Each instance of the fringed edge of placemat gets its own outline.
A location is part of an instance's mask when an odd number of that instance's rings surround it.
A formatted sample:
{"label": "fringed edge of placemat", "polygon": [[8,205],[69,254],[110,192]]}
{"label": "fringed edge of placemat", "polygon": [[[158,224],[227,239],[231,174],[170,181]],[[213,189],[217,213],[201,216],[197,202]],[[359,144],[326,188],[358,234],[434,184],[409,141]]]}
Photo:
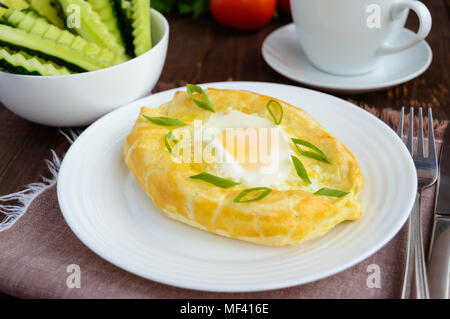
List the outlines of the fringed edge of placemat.
{"label": "fringed edge of placemat", "polygon": [[[23,190],[2,196],[0,196],[0,214],[5,216],[0,223],[0,232],[8,229],[15,224],[15,223],[27,210],[32,201],[47,189],[55,184],[61,162],[61,161],[55,152],[51,150],[53,156],[52,160],[45,160],[47,164],[48,169],[51,174],[51,178],[41,177],[43,181],[29,184]],[[15,202],[15,205],[6,204],[10,202]]]}
{"label": "fringed edge of placemat", "polygon": [[[4,217],[0,222],[0,232],[7,230],[15,224],[25,213],[32,202],[36,198],[46,190],[56,184],[58,174],[61,163],[61,160],[54,150],[50,150],[52,154],[52,159],[45,160],[49,171],[52,177],[47,177],[41,176],[42,181],[34,183],[28,184],[23,190],[13,193],[1,196],[0,197],[0,216],[3,215]],[[81,131],[74,129],[66,129],[64,130],[60,129],[59,132],[72,144],[76,139],[80,135]],[[7,204],[9,203],[16,203],[14,204]]]}

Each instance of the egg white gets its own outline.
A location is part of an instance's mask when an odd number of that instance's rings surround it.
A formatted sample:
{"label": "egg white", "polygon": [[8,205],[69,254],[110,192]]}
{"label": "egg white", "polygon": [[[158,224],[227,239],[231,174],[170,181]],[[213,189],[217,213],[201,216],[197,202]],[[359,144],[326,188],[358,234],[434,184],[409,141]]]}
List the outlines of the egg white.
{"label": "egg white", "polygon": [[[218,158],[212,162],[209,168],[210,173],[214,173],[219,176],[232,179],[248,187],[276,187],[281,188],[284,183],[288,180],[293,179],[293,165],[290,157],[293,153],[288,143],[289,139],[283,130],[271,121],[254,114],[249,115],[235,110],[232,110],[226,114],[214,114],[208,121],[203,124],[202,129],[203,144],[207,149],[212,150]],[[221,132],[229,128],[240,128],[244,129],[253,128],[259,129],[263,128],[267,128],[268,134],[275,134],[278,138],[277,148],[270,151],[270,163],[266,163],[258,170],[249,170],[243,167],[224,147],[218,137]]]}

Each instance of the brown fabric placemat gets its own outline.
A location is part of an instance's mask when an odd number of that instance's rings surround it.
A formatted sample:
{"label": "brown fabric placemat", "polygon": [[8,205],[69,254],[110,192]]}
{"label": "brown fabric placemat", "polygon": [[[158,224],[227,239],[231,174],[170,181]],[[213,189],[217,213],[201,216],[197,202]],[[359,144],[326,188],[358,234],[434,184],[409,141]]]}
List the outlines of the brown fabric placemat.
{"label": "brown fabric placemat", "polygon": [[[71,231],[62,216],[57,202],[56,187],[52,186],[38,196],[29,206],[27,212],[14,226],[0,234],[0,291],[13,296],[29,298],[399,298],[401,291],[405,256],[406,238],[406,226],[384,247],[376,253],[355,266],[333,276],[314,282],[289,288],[268,291],[244,293],[214,293],[177,288],[141,278],[122,270],[99,257],[85,246]],[[423,193],[423,225],[426,251],[428,250],[434,195],[434,188],[430,188]],[[78,264],[81,270],[81,288],[68,288],[66,283],[71,273],[67,272],[67,265]],[[380,270],[381,288],[368,288],[367,281],[373,270],[369,265],[377,264]],[[435,131],[441,137],[443,128]],[[399,116],[388,112],[389,118]]]}
{"label": "brown fabric placemat", "polygon": [[[353,267],[333,276],[314,282],[290,288],[262,292],[240,293],[213,293],[176,288],[138,277],[120,269],[99,257],[85,246],[71,231],[62,216],[57,203],[56,187],[52,187],[34,200],[26,214],[10,229],[0,233],[0,291],[13,296],[29,298],[396,298],[400,296],[405,256],[406,226],[389,243],[375,254]],[[430,188],[424,195],[424,239],[429,237],[433,192]],[[78,264],[81,270],[81,288],[67,288],[66,281],[69,275],[66,269],[69,264]],[[373,264],[380,265],[381,288],[368,288],[366,282],[369,274],[367,267]]]}

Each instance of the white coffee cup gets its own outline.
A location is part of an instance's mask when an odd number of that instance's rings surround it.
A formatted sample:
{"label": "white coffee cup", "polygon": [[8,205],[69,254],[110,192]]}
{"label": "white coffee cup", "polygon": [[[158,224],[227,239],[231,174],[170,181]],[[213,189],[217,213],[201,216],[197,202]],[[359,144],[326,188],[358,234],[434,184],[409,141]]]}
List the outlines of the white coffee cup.
{"label": "white coffee cup", "polygon": [[[424,39],[428,34],[431,28],[432,21],[430,13],[424,4],[419,1],[409,0],[291,0],[291,9],[298,36],[302,47],[310,62],[319,69],[330,73],[342,75],[355,75],[362,74],[375,70],[382,56],[408,49]],[[419,17],[420,27],[413,41],[406,43],[393,43],[393,41],[404,26],[410,8]]]}

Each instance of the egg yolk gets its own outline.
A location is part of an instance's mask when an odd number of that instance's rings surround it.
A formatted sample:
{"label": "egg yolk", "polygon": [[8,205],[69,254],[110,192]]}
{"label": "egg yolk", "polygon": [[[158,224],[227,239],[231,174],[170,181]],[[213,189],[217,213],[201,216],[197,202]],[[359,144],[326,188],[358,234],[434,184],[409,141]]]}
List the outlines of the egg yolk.
{"label": "egg yolk", "polygon": [[233,156],[234,160],[239,163],[241,167],[247,171],[258,171],[273,164],[278,158],[280,147],[280,135],[277,129],[264,127],[258,128],[228,128],[222,131],[218,137],[224,148],[229,154]]}

